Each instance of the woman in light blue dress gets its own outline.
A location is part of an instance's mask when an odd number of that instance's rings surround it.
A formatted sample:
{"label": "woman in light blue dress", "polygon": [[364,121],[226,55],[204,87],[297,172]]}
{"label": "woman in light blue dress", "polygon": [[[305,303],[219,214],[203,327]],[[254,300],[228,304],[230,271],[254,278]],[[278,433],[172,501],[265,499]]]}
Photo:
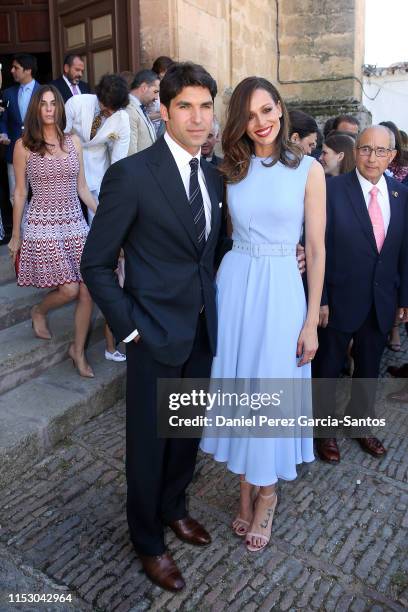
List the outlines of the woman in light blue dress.
{"label": "woman in light blue dress", "polygon": [[[212,379],[242,379],[254,381],[261,379],[310,379],[310,363],[318,347],[317,330],[324,273],[325,183],[323,168],[312,157],[304,156],[300,148],[288,141],[288,116],[284,103],[275,87],[264,79],[250,76],[239,84],[232,95],[223,137],[224,160],[223,167],[227,185],[227,204],[233,230],[233,248],[223,259],[217,276],[218,346],[212,369]],[[296,465],[313,461],[313,440],[310,434],[302,436],[298,428],[292,437],[232,437],[224,428],[218,436],[206,428],[200,447],[240,476],[240,511],[233,524],[234,533],[246,537],[247,548],[252,551],[263,550],[270,538],[273,516],[277,501],[276,486],[278,479],[291,480],[296,478]],[[304,222],[306,229],[306,258],[308,289],[308,307],[296,257],[296,248]],[[311,414],[310,385],[306,394],[294,395],[296,405],[291,405],[291,414]]]}

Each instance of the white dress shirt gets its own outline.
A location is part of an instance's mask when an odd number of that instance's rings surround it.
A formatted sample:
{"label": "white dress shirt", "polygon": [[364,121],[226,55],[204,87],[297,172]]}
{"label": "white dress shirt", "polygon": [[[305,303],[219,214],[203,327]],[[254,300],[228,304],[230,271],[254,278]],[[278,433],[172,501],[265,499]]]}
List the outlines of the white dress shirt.
{"label": "white dress shirt", "polygon": [[371,197],[370,191],[374,186],[378,187],[377,199],[379,203],[384,223],[385,237],[386,236],[390,220],[390,206],[388,189],[385,177],[383,174],[378,182],[375,186],[362,175],[356,168],[356,172],[363,194],[367,208],[368,208]]}
{"label": "white dress shirt", "polygon": [[73,95],[82,95],[82,92],[81,92],[78,84],[76,85],[77,93],[75,94],[73,90],[73,85],[65,75],[62,75],[64,80],[70,89],[70,90]]}
{"label": "white dress shirt", "polygon": [[205,237],[207,239],[211,229],[211,201],[208,192],[203,172],[200,164],[201,150],[194,156],[189,153],[171,138],[166,131],[164,138],[175,160],[186,192],[187,198],[189,198],[189,189],[191,170],[189,163],[193,157],[197,158],[199,162],[198,181],[202,193],[206,223]]}
{"label": "white dress shirt", "polygon": [[[189,163],[193,157],[196,157],[200,163],[201,150],[194,156],[189,153],[170,137],[166,131],[164,138],[173,156],[176,163],[186,192],[187,198],[189,198],[189,188],[191,169]],[[211,203],[202,169],[199,163],[198,179],[203,198],[206,226],[205,237],[207,239],[211,229]],[[125,344],[131,341],[138,335],[138,331],[136,328],[129,336],[124,339]]]}

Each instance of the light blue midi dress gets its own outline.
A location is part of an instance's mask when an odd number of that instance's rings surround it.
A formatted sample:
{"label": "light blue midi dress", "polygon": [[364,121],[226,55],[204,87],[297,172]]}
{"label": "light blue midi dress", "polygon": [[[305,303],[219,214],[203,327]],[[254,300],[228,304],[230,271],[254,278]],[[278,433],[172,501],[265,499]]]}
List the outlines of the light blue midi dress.
{"label": "light blue midi dress", "polygon": [[[217,354],[212,363],[211,379],[307,379],[310,384],[311,364],[298,368],[296,354],[297,342],[306,314],[306,302],[304,289],[296,258],[296,246],[302,231],[306,182],[313,158],[304,156],[298,167],[293,170],[279,162],[271,167],[264,166],[262,158],[253,156],[247,178],[236,184],[228,185],[227,192],[228,207],[232,222],[234,247],[223,259],[217,277],[218,339]],[[235,437],[226,435],[224,428],[219,436],[205,428],[200,446],[202,450],[213,455],[215,460],[227,463],[228,469],[237,474],[245,474],[247,482],[264,487],[275,483],[280,479],[291,480],[297,477],[296,465],[314,460],[313,443],[310,431],[305,435],[297,429],[292,437]],[[293,413],[311,415],[311,396],[309,383],[306,399],[304,393],[298,400],[302,405],[291,407]]]}

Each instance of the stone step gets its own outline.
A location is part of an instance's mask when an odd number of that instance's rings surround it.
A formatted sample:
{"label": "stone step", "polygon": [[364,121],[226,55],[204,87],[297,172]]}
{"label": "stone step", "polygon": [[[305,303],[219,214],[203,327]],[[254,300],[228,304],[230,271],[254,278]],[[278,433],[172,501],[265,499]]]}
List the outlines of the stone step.
{"label": "stone step", "polygon": [[[34,334],[31,325],[31,320],[25,321],[0,331],[0,393],[3,393],[38,375],[44,370],[58,363],[67,358],[67,351],[73,336],[73,321],[75,304],[71,304],[51,312],[48,317],[50,329],[54,337],[50,341],[38,339]],[[101,339],[103,335],[103,318],[99,310],[95,309],[91,334],[89,340],[90,345]]]}
{"label": "stone step", "polygon": [[8,248],[7,250],[7,245],[0,245],[0,285],[10,281],[15,280],[15,273],[13,265],[10,258]]}
{"label": "stone step", "polygon": [[1,395],[0,400],[0,488],[14,480],[30,466],[40,460],[59,442],[71,434],[76,427],[102,412],[124,396],[125,363],[115,363],[104,359],[104,341],[100,341],[90,348],[87,353],[89,361],[95,373],[95,379],[86,379],[79,376],[69,360],[51,367],[38,376]]}
{"label": "stone step", "polygon": [[17,287],[15,279],[13,282],[9,282],[0,286],[0,330],[10,327],[30,318],[30,311],[33,305],[41,301],[42,297],[50,290],[31,287]]}

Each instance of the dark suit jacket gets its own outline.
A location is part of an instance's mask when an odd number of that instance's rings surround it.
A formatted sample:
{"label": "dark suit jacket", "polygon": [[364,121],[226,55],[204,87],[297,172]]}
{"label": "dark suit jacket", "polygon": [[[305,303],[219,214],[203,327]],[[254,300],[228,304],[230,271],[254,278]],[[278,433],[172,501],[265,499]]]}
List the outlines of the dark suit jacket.
{"label": "dark suit jacket", "polygon": [[[121,160],[110,167],[103,180],[99,197],[99,205],[82,256],[81,272],[93,298],[104,314],[116,338],[123,339],[137,329],[155,359],[167,365],[180,365],[188,358],[193,345],[199,313],[204,302],[210,346],[214,355],[216,350],[217,319],[215,299],[214,256],[220,235],[223,187],[222,179],[215,167],[202,159],[201,163],[212,205],[211,232],[201,255],[199,249],[196,230],[186,192],[175,161],[165,141],[162,137],[150,147],[141,152]],[[123,291],[119,286],[114,272],[121,246],[125,253],[125,283]]]}
{"label": "dark suit jacket", "polygon": [[[3,91],[3,105],[5,109],[3,113],[0,117],[0,133],[6,133],[11,141],[6,150],[6,159],[7,163],[12,163],[13,159],[13,154],[15,143],[22,135],[23,127],[23,123],[18,104],[18,97],[19,83]],[[33,92],[40,87],[39,83],[35,81],[34,85]]]}
{"label": "dark suit jacket", "polygon": [[214,153],[213,154],[210,161],[209,159],[209,163],[214,164],[212,165],[218,166],[221,164],[222,160],[222,158],[218,156]]}
{"label": "dark suit jacket", "polygon": [[[62,76],[61,76],[53,81],[52,80],[50,84],[55,86],[61,94],[65,103],[70,98],[74,95]],[[82,94],[87,94],[91,93],[88,83],[80,80],[77,86]]]}
{"label": "dark suit jacket", "polygon": [[329,326],[344,332],[352,332],[357,330],[365,320],[373,304],[382,333],[387,333],[393,325],[396,307],[408,307],[408,189],[386,175],[390,204],[390,222],[381,253],[378,253],[371,222],[356,171],[350,173],[331,178],[327,183],[326,273],[322,304],[329,304]]}

